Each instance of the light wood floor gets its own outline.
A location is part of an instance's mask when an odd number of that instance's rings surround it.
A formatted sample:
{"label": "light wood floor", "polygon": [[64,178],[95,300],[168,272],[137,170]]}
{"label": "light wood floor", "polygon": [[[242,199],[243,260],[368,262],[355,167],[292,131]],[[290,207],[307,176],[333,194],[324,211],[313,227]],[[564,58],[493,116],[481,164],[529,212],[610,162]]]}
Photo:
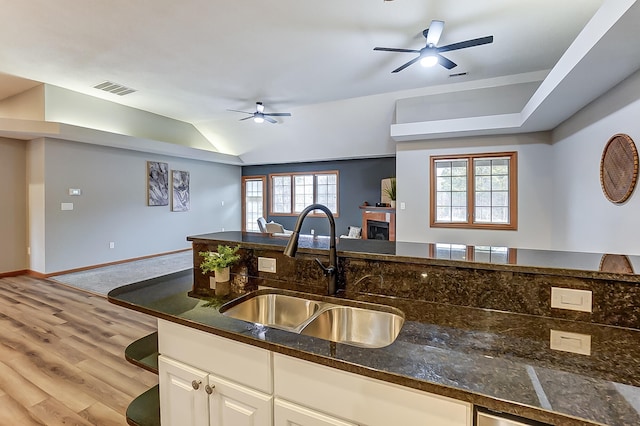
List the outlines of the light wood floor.
{"label": "light wood floor", "polygon": [[124,349],[131,342],[156,330],[156,322],[154,318],[111,304],[103,297],[76,290],[50,281],[21,276],[0,279],[0,425],[98,425],[103,426],[126,425],[125,414],[128,404],[136,397],[157,383],[157,376],[132,365],[124,359]]}

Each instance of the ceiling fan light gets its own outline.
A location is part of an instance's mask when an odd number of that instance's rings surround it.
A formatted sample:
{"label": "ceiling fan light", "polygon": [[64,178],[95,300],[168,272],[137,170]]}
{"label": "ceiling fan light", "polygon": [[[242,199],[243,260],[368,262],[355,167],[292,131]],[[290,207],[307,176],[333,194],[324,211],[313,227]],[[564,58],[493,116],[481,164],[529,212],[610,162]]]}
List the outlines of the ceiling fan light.
{"label": "ceiling fan light", "polygon": [[263,117],[259,116],[255,116],[253,119],[255,123],[263,123],[265,121]]}
{"label": "ceiling fan light", "polygon": [[438,62],[438,60],[437,56],[433,55],[423,57],[420,61],[420,64],[424,67],[431,67],[435,66]]}

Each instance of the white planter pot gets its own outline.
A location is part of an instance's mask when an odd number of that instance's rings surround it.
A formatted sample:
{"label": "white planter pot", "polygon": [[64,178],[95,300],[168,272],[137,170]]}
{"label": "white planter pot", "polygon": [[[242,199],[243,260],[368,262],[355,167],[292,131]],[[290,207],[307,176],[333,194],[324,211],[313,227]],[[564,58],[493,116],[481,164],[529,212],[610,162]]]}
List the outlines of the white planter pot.
{"label": "white planter pot", "polygon": [[228,282],[230,279],[230,269],[231,268],[227,267],[220,270],[216,270],[215,273],[215,279],[216,283],[224,282]]}

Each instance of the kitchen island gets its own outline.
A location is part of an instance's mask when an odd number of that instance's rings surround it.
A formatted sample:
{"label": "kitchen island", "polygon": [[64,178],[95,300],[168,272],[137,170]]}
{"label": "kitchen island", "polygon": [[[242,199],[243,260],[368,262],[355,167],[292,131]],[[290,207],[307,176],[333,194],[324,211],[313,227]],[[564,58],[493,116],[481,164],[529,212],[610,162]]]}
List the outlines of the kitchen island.
{"label": "kitchen island", "polygon": [[[640,332],[631,328],[595,323],[593,318],[614,318],[610,315],[568,318],[513,312],[450,303],[451,298],[438,302],[419,297],[389,296],[387,286],[376,286],[380,292],[361,291],[374,289],[371,283],[364,287],[351,276],[358,269],[348,263],[363,259],[390,262],[384,255],[342,253],[343,269],[341,297],[393,306],[405,312],[406,321],[395,342],[387,347],[376,349],[354,347],[232,319],[219,313],[220,305],[237,294],[222,298],[198,295],[194,290],[200,271],[188,271],[116,289],[108,295],[111,302],[158,317],[161,323],[160,332],[174,325],[264,351],[275,360],[275,379],[276,401],[279,393],[277,365],[282,362],[304,361],[309,372],[315,365],[329,370],[351,375],[348,379],[363,378],[420,394],[437,402],[440,397],[446,407],[458,407],[471,423],[470,408],[480,407],[552,424],[590,424],[625,425],[640,424]],[[590,336],[589,355],[551,349],[550,339],[556,331],[566,335]],[[292,283],[276,274],[273,279],[250,268],[235,270],[236,278],[247,284],[256,278],[261,286],[291,287]],[[244,249],[255,250],[261,255],[282,250],[280,240],[263,237],[260,241],[239,242]],[[228,235],[210,234],[214,237],[190,237],[194,243],[215,245],[226,237],[229,243]],[[364,424],[338,410],[337,418],[342,422],[324,424]],[[295,404],[307,407],[310,403],[301,396],[288,394]],[[322,250],[301,246],[301,252],[322,257]],[[411,273],[413,262],[402,264],[402,270],[415,280],[421,278]],[[264,393],[275,386],[265,378]],[[452,283],[450,291],[461,292],[464,288]],[[334,414],[320,406],[321,415]],[[492,273],[506,273],[484,265]],[[400,281],[393,286],[402,289],[406,282]],[[398,415],[405,411],[399,399]],[[425,273],[439,275],[433,269],[427,268]],[[385,278],[387,270],[382,266],[379,271]],[[324,399],[333,400],[334,396],[327,394]],[[438,263],[434,268],[447,268]],[[448,267],[459,269],[459,264]]]}

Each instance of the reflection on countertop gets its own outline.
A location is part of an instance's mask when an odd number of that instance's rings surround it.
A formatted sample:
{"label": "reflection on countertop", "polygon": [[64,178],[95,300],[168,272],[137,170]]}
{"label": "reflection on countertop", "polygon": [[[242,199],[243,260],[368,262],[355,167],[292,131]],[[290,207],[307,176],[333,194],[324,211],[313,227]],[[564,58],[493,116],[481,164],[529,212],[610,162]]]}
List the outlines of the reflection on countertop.
{"label": "reflection on countertop", "polygon": [[[218,311],[219,306],[233,297],[204,299],[190,297],[188,293],[193,284],[193,270],[178,273],[119,288],[109,294],[110,302],[249,344],[359,374],[471,402],[477,405],[553,424],[594,424],[623,425],[640,424],[640,331],[563,320],[380,296],[359,295],[358,300],[395,306],[405,313],[406,321],[396,341],[389,346],[377,349],[366,349],[343,345],[241,321],[221,315]],[[555,330],[591,336],[590,356],[549,349],[550,330]]]}

